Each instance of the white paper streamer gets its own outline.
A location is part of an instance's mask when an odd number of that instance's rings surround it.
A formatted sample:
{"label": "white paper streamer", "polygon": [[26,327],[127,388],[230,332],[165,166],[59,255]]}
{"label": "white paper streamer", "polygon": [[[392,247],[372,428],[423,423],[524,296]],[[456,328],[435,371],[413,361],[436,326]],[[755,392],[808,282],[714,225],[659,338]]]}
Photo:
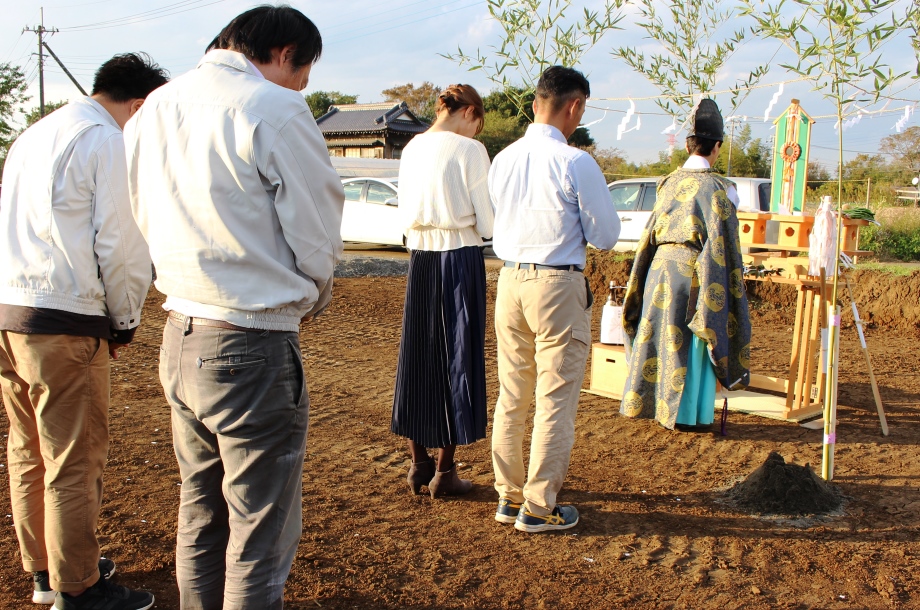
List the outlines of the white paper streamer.
{"label": "white paper streamer", "polygon": [[771,111],[778,101],[784,90],[784,83],[780,83],[777,91],[772,97],[770,102],[767,107],[764,114],[764,122],[767,122]]}
{"label": "white paper streamer", "polygon": [[622,138],[622,134],[625,133],[626,127],[631,119],[635,111],[635,104],[633,100],[630,100],[630,106],[628,110],[618,126],[617,131],[617,140],[620,140]]}
{"label": "white paper streamer", "polygon": [[861,120],[863,116],[863,112],[860,110],[854,118],[848,120],[843,123],[843,130],[845,131],[854,126],[858,124]]}
{"label": "white paper streamer", "polygon": [[671,125],[661,132],[662,135],[666,135],[675,132],[677,129],[676,117],[672,117],[672,121]]}
{"label": "white paper streamer", "polygon": [[914,110],[914,106],[904,106],[904,114],[902,118],[898,120],[893,129],[895,129],[897,133],[901,133],[905,127],[910,117]]}
{"label": "white paper streamer", "polygon": [[636,123],[634,127],[627,129],[623,130],[623,133],[627,133],[632,131],[636,131],[640,130],[641,126],[641,114],[637,112],[636,117]]}
{"label": "white paper streamer", "polygon": [[584,128],[590,127],[599,123],[605,119],[607,114],[607,110],[605,109],[604,113],[601,118],[586,124],[582,124],[578,126]]}

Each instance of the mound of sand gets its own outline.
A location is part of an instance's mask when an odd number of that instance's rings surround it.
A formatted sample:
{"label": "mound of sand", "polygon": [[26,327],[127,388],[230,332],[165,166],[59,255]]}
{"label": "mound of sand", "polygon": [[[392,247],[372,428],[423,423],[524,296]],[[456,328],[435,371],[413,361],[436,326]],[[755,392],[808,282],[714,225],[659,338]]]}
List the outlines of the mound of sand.
{"label": "mound of sand", "polygon": [[825,481],[816,475],[809,465],[801,466],[786,462],[778,452],[771,452],[764,463],[746,478],[732,487],[726,494],[732,504],[739,508],[762,514],[793,516],[831,513],[840,508],[842,501],[841,493],[830,483]]}

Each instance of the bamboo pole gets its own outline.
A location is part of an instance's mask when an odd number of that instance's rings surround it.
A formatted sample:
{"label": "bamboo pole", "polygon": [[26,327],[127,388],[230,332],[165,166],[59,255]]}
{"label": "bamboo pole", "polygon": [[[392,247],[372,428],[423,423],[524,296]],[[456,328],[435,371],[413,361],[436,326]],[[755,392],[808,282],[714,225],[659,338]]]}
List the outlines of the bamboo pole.
{"label": "bamboo pole", "polygon": [[837,356],[837,344],[839,340],[840,311],[837,305],[839,282],[839,263],[841,246],[842,222],[843,125],[842,106],[838,98],[837,108],[838,120],[838,183],[837,224],[836,244],[832,270],[832,294],[829,306],[833,312],[830,318],[830,327],[828,353],[828,372],[826,378],[827,387],[825,392],[824,421],[824,432],[822,454],[822,477],[826,480],[831,480],[833,475],[833,462],[836,439],[835,429],[836,407],[836,389],[838,361]]}

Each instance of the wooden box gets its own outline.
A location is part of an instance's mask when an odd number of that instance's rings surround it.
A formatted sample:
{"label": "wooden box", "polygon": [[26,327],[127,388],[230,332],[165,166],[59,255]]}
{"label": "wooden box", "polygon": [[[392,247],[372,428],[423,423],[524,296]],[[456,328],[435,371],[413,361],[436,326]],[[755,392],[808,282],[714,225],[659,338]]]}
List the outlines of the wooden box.
{"label": "wooden box", "polygon": [[759,213],[755,212],[737,212],[737,216],[739,223],[739,239],[741,244],[762,244],[766,243],[766,229],[767,221],[771,218],[770,214]]}
{"label": "wooden box", "polygon": [[861,219],[851,219],[844,217],[843,220],[841,248],[842,251],[858,251],[860,228],[869,224],[869,221]]}
{"label": "wooden box", "polygon": [[797,216],[773,215],[772,220],[777,221],[779,225],[778,245],[797,248],[805,248],[809,247],[809,239],[814,223],[814,216]]}
{"label": "wooden box", "polygon": [[621,399],[627,376],[625,349],[623,345],[610,345],[599,343],[593,343],[592,350],[590,392],[617,399]]}

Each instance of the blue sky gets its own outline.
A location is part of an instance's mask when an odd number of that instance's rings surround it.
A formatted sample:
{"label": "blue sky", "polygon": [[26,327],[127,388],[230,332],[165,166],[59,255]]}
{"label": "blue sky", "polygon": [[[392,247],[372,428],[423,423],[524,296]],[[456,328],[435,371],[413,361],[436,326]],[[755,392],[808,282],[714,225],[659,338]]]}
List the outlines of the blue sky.
{"label": "blue sky", "polygon": [[[484,92],[494,87],[478,72],[470,72],[439,56],[461,47],[467,52],[499,43],[497,23],[490,19],[484,0],[376,0],[294,1],[288,2],[314,20],[324,37],[324,56],[313,69],[309,89],[335,90],[359,95],[359,102],[380,101],[380,91],[394,85],[428,80],[442,86],[454,82],[467,82]],[[36,36],[21,29],[38,25],[43,5],[45,27],[61,29],[46,41],[88,91],[96,67],[115,53],[144,50],[176,76],[194,67],[208,42],[234,16],[255,4],[247,0],[3,0],[3,18],[0,24],[0,61],[22,65],[30,79],[31,105],[37,105]],[[629,105],[627,100],[607,101],[598,98],[650,97],[658,91],[609,53],[612,48],[625,45],[651,52],[656,48],[634,24],[633,9],[628,7],[623,30],[608,33],[585,57],[581,69],[591,78],[592,96],[584,122],[603,119],[590,129],[600,148],[619,148],[633,161],[657,158],[657,151],[667,149],[666,136],[660,133],[672,122],[649,100],[636,100],[636,111],[641,117],[641,129],[626,133],[617,141],[617,127]],[[719,79],[717,90],[725,89],[755,66],[773,56],[773,67],[760,83],[771,84],[796,78],[778,65],[791,59],[776,41],[751,40],[734,54]],[[864,118],[844,132],[846,151],[876,153],[881,138],[892,133],[907,101],[890,101],[887,109],[899,112]],[[834,108],[806,83],[789,83],[771,113],[773,119],[795,97],[801,100],[802,107],[813,116],[832,114]],[[754,90],[735,114],[748,117],[755,137],[770,139],[772,122],[750,118],[764,114],[777,86]],[[832,118],[815,123],[811,158],[833,168],[835,164],[837,136]],[[46,101],[72,98],[80,94],[49,57],[45,79]],[[886,45],[884,61],[906,71],[915,62],[906,34]],[[904,81],[899,98],[920,100],[920,84]],[[601,0],[574,3],[592,8],[602,4]],[[909,118],[907,126],[920,123],[920,113]],[[728,96],[720,105],[727,109]],[[615,110],[606,114],[600,108]]]}

